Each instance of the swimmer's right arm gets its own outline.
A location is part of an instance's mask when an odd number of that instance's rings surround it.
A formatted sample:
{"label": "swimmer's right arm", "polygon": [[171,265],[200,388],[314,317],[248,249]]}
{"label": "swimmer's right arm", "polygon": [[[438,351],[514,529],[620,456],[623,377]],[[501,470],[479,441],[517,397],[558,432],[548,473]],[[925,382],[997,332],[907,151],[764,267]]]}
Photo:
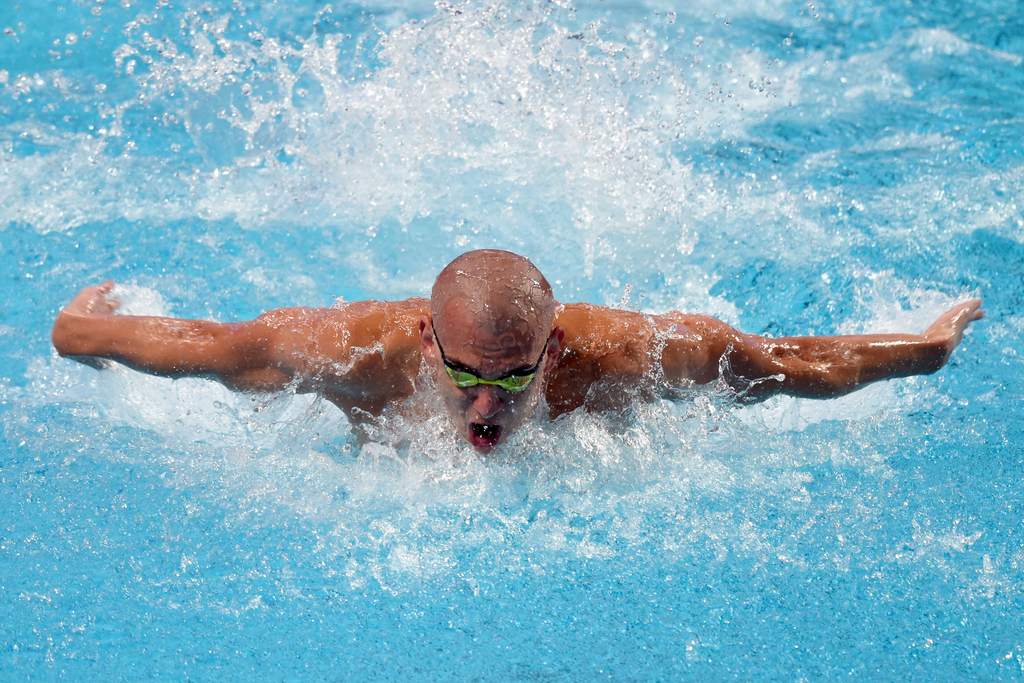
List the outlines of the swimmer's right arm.
{"label": "swimmer's right arm", "polygon": [[207,321],[147,316],[116,315],[118,302],[107,297],[115,283],[108,281],[99,285],[83,288],[58,316],[52,332],[52,342],[60,355],[93,365],[100,359],[114,360],[136,370],[167,377],[201,376],[215,378],[233,389],[271,391],[283,388],[305,371],[309,356],[309,335],[301,335],[302,328],[308,325],[309,309],[284,309],[267,313],[252,321],[226,324]]}
{"label": "swimmer's right arm", "polygon": [[172,378],[195,376],[216,379],[232,389],[247,391],[275,391],[290,388],[298,392],[317,392],[347,410],[356,408],[376,415],[390,402],[412,394],[421,359],[417,322],[430,311],[427,300],[415,298],[397,302],[356,301],[341,308],[278,308],[247,322],[226,323],[147,316],[116,315],[118,302],[108,298],[113,282],[85,288],[59,313],[51,337],[59,354],[95,366],[107,358],[143,372]]}

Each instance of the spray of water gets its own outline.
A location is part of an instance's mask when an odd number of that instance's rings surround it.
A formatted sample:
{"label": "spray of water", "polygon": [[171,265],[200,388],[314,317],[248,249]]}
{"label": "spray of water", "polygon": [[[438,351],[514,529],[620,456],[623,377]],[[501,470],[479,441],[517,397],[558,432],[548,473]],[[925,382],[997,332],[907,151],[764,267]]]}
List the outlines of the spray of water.
{"label": "spray of water", "polygon": [[[160,9],[133,20],[112,59],[129,87],[89,90],[56,74],[2,76],[3,95],[13,101],[54,91],[102,109],[102,128],[86,134],[22,122],[4,128],[9,143],[0,151],[0,220],[46,232],[117,219],[145,222],[232,220],[259,230],[330,225],[354,240],[342,263],[365,274],[376,293],[408,292],[409,282],[373,284],[374,264],[394,254],[374,238],[427,234],[426,261],[439,261],[449,250],[510,241],[539,251],[557,236],[561,250],[544,265],[578,282],[615,273],[597,292],[619,299],[626,276],[662,278],[644,306],[701,308],[735,323],[747,311],[715,287],[721,271],[754,253],[786,265],[815,262],[818,251],[841,258],[887,234],[864,221],[831,219],[831,211],[900,217],[928,239],[983,225],[1005,226],[1024,185],[1019,171],[945,188],[940,180],[875,187],[851,197],[841,186],[810,182],[841,166],[835,148],[808,152],[801,163],[772,167],[789,153],[762,127],[768,115],[815,99],[814,88],[837,77],[853,79],[833,112],[863,110],[867,102],[912,96],[893,62],[980,52],[940,35],[913,33],[882,51],[840,59],[819,50],[788,64],[704,35],[687,35],[685,53],[649,23],[611,29],[554,3],[439,3],[435,15],[356,35],[331,28],[327,9],[300,39],[275,37],[229,12],[201,8],[184,12],[174,30],[154,31]],[[48,358],[30,368],[35,396],[93,413],[104,429],[140,428],[173,445],[164,462],[171,487],[210,487],[238,511],[233,524],[268,523],[281,508],[318,525],[322,560],[357,586],[373,580],[391,591],[410,590],[416,581],[482,575],[497,547],[509,572],[545,571],[535,557],[605,558],[638,551],[829,564],[849,568],[858,552],[871,552],[870,519],[878,508],[870,485],[856,488],[825,510],[811,496],[815,467],[849,468],[878,483],[889,475],[879,437],[912,401],[918,410],[947,399],[912,383],[879,388],[825,405],[785,399],[739,410],[716,387],[635,407],[623,420],[581,413],[529,425],[493,462],[474,457],[452,435],[446,416],[425,396],[418,412],[390,415],[365,428],[352,428],[334,408],[301,395],[252,400],[199,380],[171,382],[120,371],[99,374]],[[929,321],[950,299],[853,263],[838,270],[855,282],[852,297],[861,310],[844,331],[906,326],[907,308]],[[953,143],[944,136],[896,132],[850,147],[857,154],[944,153]],[[800,551],[819,519],[868,517],[831,554]],[[921,531],[922,554],[969,547],[976,531]],[[991,212],[972,211],[971,194],[997,183],[1007,198]],[[725,171],[708,167],[694,148],[727,150],[741,161]],[[941,220],[921,207],[925,195],[954,201]],[[779,511],[786,523],[765,521],[768,508]],[[16,148],[13,139],[31,139],[32,153]],[[155,297],[138,310],[162,312]]]}

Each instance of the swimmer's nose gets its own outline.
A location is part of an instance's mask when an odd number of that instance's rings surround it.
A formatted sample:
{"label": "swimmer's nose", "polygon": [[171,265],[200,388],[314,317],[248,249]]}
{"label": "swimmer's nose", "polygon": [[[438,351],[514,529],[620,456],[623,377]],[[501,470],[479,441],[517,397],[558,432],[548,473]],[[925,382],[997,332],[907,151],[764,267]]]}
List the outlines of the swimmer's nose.
{"label": "swimmer's nose", "polygon": [[499,396],[497,387],[489,385],[482,385],[479,389],[473,402],[473,406],[483,419],[488,419],[496,414],[502,408],[502,402]]}

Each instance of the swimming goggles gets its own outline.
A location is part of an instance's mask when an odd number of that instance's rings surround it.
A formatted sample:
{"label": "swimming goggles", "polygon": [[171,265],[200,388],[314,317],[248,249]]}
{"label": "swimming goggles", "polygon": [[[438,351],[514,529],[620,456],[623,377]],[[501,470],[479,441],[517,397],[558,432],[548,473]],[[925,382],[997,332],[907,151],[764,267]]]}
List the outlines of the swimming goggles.
{"label": "swimming goggles", "polygon": [[451,361],[446,357],[437,335],[431,323],[433,333],[447,373],[452,381],[457,387],[466,388],[478,385],[495,385],[507,391],[518,393],[526,390],[539,369],[548,345],[546,341],[540,357],[534,365],[528,368],[515,370],[503,377],[493,380],[487,380],[480,377],[471,369],[456,362]]}

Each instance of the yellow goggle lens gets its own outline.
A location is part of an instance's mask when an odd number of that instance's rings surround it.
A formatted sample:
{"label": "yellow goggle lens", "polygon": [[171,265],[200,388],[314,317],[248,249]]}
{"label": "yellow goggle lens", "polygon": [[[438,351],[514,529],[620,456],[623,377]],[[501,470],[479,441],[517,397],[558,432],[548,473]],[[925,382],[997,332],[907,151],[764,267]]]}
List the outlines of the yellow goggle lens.
{"label": "yellow goggle lens", "polygon": [[525,390],[532,380],[536,373],[531,373],[527,375],[515,375],[494,380],[486,380],[478,377],[474,374],[459,370],[454,369],[446,365],[445,367],[449,376],[454,384],[462,389],[480,384],[487,384],[494,385],[511,392],[520,392]]}

